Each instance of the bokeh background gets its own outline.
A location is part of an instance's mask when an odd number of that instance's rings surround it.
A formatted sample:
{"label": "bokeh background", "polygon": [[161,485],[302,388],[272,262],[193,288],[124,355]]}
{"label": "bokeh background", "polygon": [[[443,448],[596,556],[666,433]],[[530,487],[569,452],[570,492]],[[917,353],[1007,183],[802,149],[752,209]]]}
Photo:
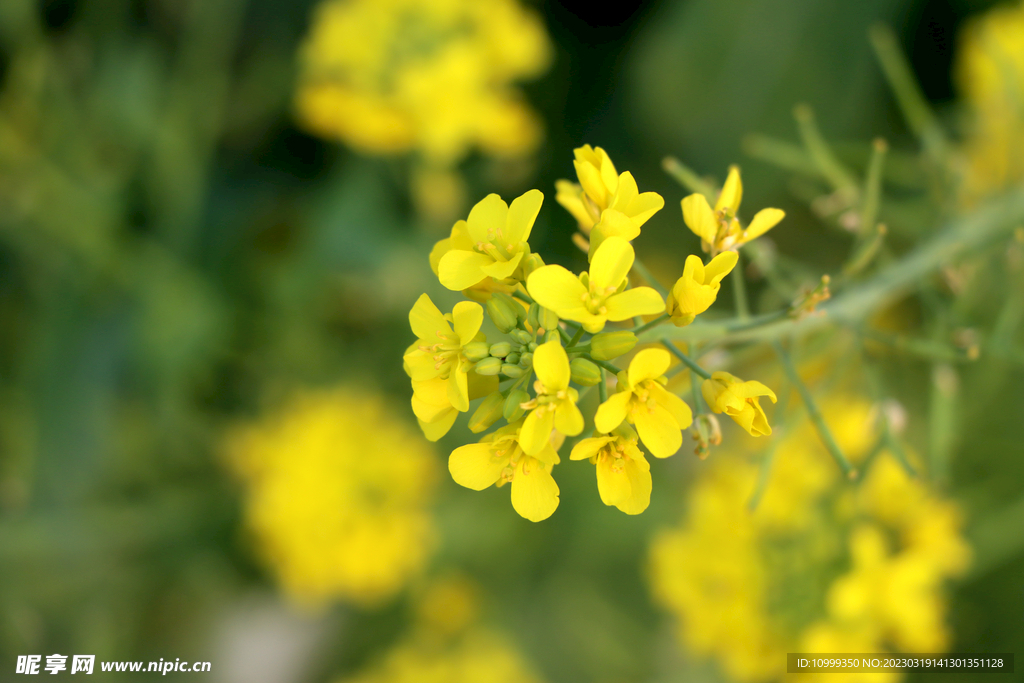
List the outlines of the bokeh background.
{"label": "bokeh background", "polygon": [[[636,682],[772,680],[783,676],[773,655],[801,641],[829,608],[830,587],[872,556],[872,536],[849,520],[875,517],[940,539],[922,566],[879,565],[861,592],[895,601],[886,648],[1011,653],[1024,639],[1024,497],[1020,384],[1024,375],[1021,329],[1004,334],[1015,353],[987,354],[936,379],[933,364],[899,354],[877,353],[906,418],[906,446],[923,457],[939,438],[949,463],[931,478],[879,470],[894,481],[848,493],[830,468],[812,483],[792,484],[829,459],[812,434],[794,427],[772,449],[794,460],[774,473],[759,510],[749,511],[746,494],[763,451],[735,429],[706,462],[683,452],[655,465],[655,491],[649,511],[632,518],[599,503],[590,467],[560,465],[561,509],[536,525],[513,514],[505,490],[476,494],[452,483],[445,465],[449,449],[472,438],[463,426],[433,445],[416,428],[400,357],[412,339],[406,315],[421,291],[449,304],[426,259],[431,246],[487,192],[510,199],[535,186],[547,196],[530,243],[548,261],[580,269],[586,261],[569,239],[576,226],[553,200],[555,179],[573,177],[572,148],[599,145],[667,204],[646,226],[636,252],[668,283],[699,244],[682,224],[677,202],[687,193],[660,166],[668,154],[721,181],[730,162],[742,165],[749,206],[779,206],[789,215],[771,236],[777,251],[825,272],[841,267],[849,240],[808,207],[808,181],[759,158],[752,132],[797,143],[793,105],[807,102],[843,160],[863,169],[872,137],[890,141],[893,179],[880,215],[908,235],[927,235],[950,207],[912,201],[918,146],[873,55],[867,31],[879,21],[894,29],[926,96],[956,141],[969,137],[971,111],[955,70],[966,26],[996,3],[967,0],[869,0],[833,3],[762,0],[663,0],[641,4],[511,3],[537,37],[493,15],[479,23],[514,56],[485,63],[517,112],[486,108],[470,89],[448,98],[443,84],[473,81],[456,62],[453,74],[422,75],[421,91],[440,78],[426,115],[441,131],[449,122],[509,119],[502,131],[481,130],[461,146],[390,140],[390,150],[329,132],[343,108],[330,97],[307,104],[330,73],[330,56],[311,39],[326,14],[306,0],[4,0],[0,5],[0,668],[6,681],[19,654],[83,653],[105,660],[207,659],[215,681],[467,681]],[[827,380],[828,409],[851,452],[868,450],[861,433],[872,405],[860,392],[864,370],[841,355],[824,355],[807,372]],[[1022,290],[1019,274],[990,278],[969,301],[951,306],[954,327],[986,327]],[[382,23],[323,38],[331,50],[389,40],[429,52],[435,36],[420,36],[416,24],[461,3],[423,1],[398,41]],[[811,486],[817,508],[790,511],[793,526],[763,520]],[[821,501],[851,497],[854,517],[820,515]],[[379,121],[383,113],[357,101],[355,124]],[[957,401],[935,404],[932,386],[951,384]],[[768,356],[751,360],[763,377],[782,377]],[[751,582],[769,585],[767,596],[735,592]],[[900,320],[921,317],[910,304],[887,313]],[[914,500],[895,513],[878,501]],[[749,641],[727,635],[750,627]]]}

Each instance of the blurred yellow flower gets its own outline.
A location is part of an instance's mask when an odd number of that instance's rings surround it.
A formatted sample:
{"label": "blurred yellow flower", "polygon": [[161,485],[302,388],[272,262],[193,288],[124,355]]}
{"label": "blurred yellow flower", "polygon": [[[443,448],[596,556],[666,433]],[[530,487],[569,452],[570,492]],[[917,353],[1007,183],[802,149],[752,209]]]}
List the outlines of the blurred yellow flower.
{"label": "blurred yellow flower", "polygon": [[711,378],[703,381],[701,387],[702,394],[710,409],[716,413],[724,413],[730,417],[752,436],[763,436],[770,435],[772,431],[758,399],[761,396],[768,396],[774,404],[776,397],[774,392],[763,384],[756,381],[744,381],[726,372],[720,371],[713,373]]}
{"label": "blurred yellow flower", "polygon": [[633,247],[622,237],[609,237],[594,253],[589,273],[585,272],[577,277],[560,265],[542,266],[531,273],[527,281],[528,292],[538,304],[555,312],[559,318],[579,322],[588,333],[598,333],[604,328],[606,321],[624,321],[639,315],[651,315],[663,312],[665,305],[660,295],[651,287],[638,287],[626,290],[628,275],[635,259]]}
{"label": "blurred yellow flower", "polygon": [[314,604],[337,599],[364,604],[378,603],[392,596],[422,570],[434,545],[435,530],[430,508],[437,471],[432,451],[371,391],[341,388],[330,391],[310,391],[295,398],[276,414],[254,424],[237,428],[228,436],[226,450],[229,462],[245,484],[245,523],[257,541],[261,557],[273,568],[285,590],[299,602]]}
{"label": "blurred yellow flower", "polygon": [[513,81],[539,76],[550,64],[552,49],[540,16],[513,0],[326,0],[317,7],[310,31],[302,46],[295,108],[303,125],[318,135],[338,139],[359,150],[376,155],[416,151],[433,167],[453,166],[475,148],[496,156],[521,156],[534,150],[541,137],[541,124],[514,87]]}
{"label": "blurred yellow flower", "polygon": [[717,255],[705,266],[698,255],[689,255],[685,262],[683,273],[672,288],[666,301],[666,309],[673,323],[679,327],[690,325],[697,315],[707,310],[716,299],[722,279],[732,271],[738,260],[738,253],[731,251]]}
{"label": "blurred yellow flower", "polygon": [[605,505],[614,506],[627,514],[634,515],[642,513],[649,506],[652,484],[649,464],[637,445],[638,436],[634,430],[625,424],[620,424],[614,433],[583,439],[573,448],[570,456],[571,460],[589,459],[596,467],[599,494]]}
{"label": "blurred yellow flower", "polygon": [[[889,452],[881,452],[867,465],[865,479],[855,488],[830,464],[810,423],[804,420],[776,446],[771,482],[754,512],[746,505],[759,480],[759,467],[747,454],[727,450],[707,466],[691,492],[685,521],[679,527],[661,532],[651,544],[649,573],[653,597],[679,620],[681,642],[693,654],[716,659],[730,679],[743,682],[778,679],[786,673],[786,652],[941,652],[950,644],[944,617],[943,581],[964,572],[971,554],[963,538],[959,508],[908,475]],[[872,425],[870,403],[845,395],[821,407],[839,445],[857,463],[864,461],[877,437]],[[849,682],[862,680],[863,674],[827,674],[821,681]],[[897,673],[869,680],[899,681]]]}
{"label": "blurred yellow flower", "polygon": [[595,416],[595,426],[600,433],[611,433],[624,421],[635,425],[640,438],[656,457],[662,458],[674,455],[682,445],[682,431],[692,424],[692,410],[683,400],[665,388],[667,381],[664,376],[670,365],[671,361],[668,351],[660,348],[649,348],[641,351],[634,356],[627,372],[619,372],[617,392],[600,405]]}
{"label": "blurred yellow flower", "polygon": [[663,198],[655,192],[639,193],[636,182],[631,173],[625,172],[619,175],[605,150],[585,145],[574,150],[574,162],[579,184],[564,180],[556,181],[556,200],[576,218],[581,232],[589,237],[591,258],[596,248],[608,237],[617,236],[629,241],[638,237],[643,224],[665,205]]}
{"label": "blurred yellow flower", "polygon": [[1014,4],[1003,4],[968,22],[962,31],[954,72],[959,88],[965,97],[972,116],[963,150],[967,161],[961,190],[964,203],[970,205],[984,196],[999,192],[1024,179],[1024,1]]}
{"label": "blurred yellow flower", "polygon": [[735,249],[767,232],[781,221],[786,214],[781,210],[776,208],[761,209],[753,218],[746,229],[743,229],[737,217],[743,191],[739,170],[736,166],[732,166],[713,211],[704,195],[698,193],[692,194],[682,200],[681,204],[684,221],[691,231],[702,239],[702,249],[714,256],[724,251]]}

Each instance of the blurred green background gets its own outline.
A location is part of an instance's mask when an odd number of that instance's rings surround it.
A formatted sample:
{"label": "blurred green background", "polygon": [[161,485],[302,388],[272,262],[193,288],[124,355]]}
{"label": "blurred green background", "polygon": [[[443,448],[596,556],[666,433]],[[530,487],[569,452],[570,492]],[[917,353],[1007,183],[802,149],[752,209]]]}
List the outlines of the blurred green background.
{"label": "blurred green background", "polygon": [[[3,0],[0,4],[0,672],[10,681],[19,654],[92,653],[105,660],[209,659],[216,681],[330,681],[353,674],[405,634],[413,599],[403,595],[372,609],[336,603],[310,612],[289,605],[243,527],[243,489],[223,462],[224,431],[273,409],[298,388],[346,384],[388,397],[398,419],[415,427],[399,357],[412,339],[405,316],[420,292],[441,293],[427,261],[430,246],[449,229],[420,216],[408,192],[410,169],[398,158],[364,156],[299,128],[293,110],[298,48],[316,3],[275,0]],[[521,87],[545,124],[545,141],[532,159],[508,173],[473,154],[460,165],[470,204],[494,190],[507,199],[538,186],[547,198],[530,243],[547,261],[581,269],[586,260],[571,244],[572,221],[553,201],[554,180],[573,177],[572,149],[585,143],[604,146],[618,166],[666,198],[666,208],[649,222],[637,250],[667,282],[699,243],[681,224],[677,203],[684,193],[660,167],[667,154],[721,181],[730,162],[742,164],[749,206],[779,206],[788,212],[786,228],[771,233],[780,251],[828,270],[842,264],[844,239],[824,229],[794,190],[788,174],[745,155],[742,140],[752,131],[794,141],[793,104],[810,103],[827,138],[855,159],[870,138],[883,135],[896,150],[915,147],[869,47],[867,29],[879,20],[895,28],[928,98],[951,128],[960,122],[951,72],[959,26],[992,2],[883,0],[825,3],[808,0],[664,0],[639,6],[537,3],[555,48],[551,69]],[[686,453],[659,464],[651,509],[635,519],[599,504],[590,468],[561,465],[562,506],[551,520],[536,526],[512,514],[505,493],[477,496],[453,484],[443,466],[448,449],[470,439],[463,426],[439,445],[436,513],[441,541],[430,566],[465,573],[480,587],[486,620],[510,635],[543,679],[557,682],[719,680],[716,668],[678,653],[668,618],[653,604],[643,576],[650,534],[679,518],[687,487],[701,465]],[[948,602],[953,652],[1012,652],[1024,639],[1024,557],[1011,539],[1024,537],[1020,365],[985,358],[962,372],[959,432],[946,489],[966,507],[970,533],[996,535],[992,557],[954,586]],[[894,360],[889,367],[920,436],[929,367]]]}

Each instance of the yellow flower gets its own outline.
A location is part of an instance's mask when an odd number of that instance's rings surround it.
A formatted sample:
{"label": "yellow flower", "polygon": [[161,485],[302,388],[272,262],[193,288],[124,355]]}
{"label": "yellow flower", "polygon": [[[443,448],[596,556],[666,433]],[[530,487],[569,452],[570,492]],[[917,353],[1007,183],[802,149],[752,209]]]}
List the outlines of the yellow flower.
{"label": "yellow flower", "polygon": [[706,311],[716,299],[721,280],[732,271],[738,260],[737,252],[728,251],[715,257],[705,266],[699,256],[691,255],[687,257],[682,275],[677,281],[670,292],[666,302],[666,309],[673,323],[679,327],[688,325],[693,322],[695,316]]}
{"label": "yellow flower", "polygon": [[618,237],[611,237],[604,241],[594,254],[589,273],[585,272],[578,277],[563,267],[556,265],[543,266],[534,271],[527,280],[528,291],[538,304],[555,312],[559,318],[580,322],[589,333],[601,332],[607,321],[623,321],[638,315],[651,315],[663,312],[665,304],[660,295],[649,287],[626,288],[629,273],[635,258],[634,250],[626,240]]}
{"label": "yellow flower", "polygon": [[501,486],[511,481],[511,496],[512,504],[517,513],[531,521],[538,522],[550,517],[559,504],[559,489],[551,474],[552,469],[560,460],[550,439],[532,456],[525,453],[521,443],[520,431],[524,422],[520,420],[483,437],[480,443],[465,445],[454,450],[449,459],[449,469],[454,481],[464,487],[479,491],[494,485]]}
{"label": "yellow flower", "polygon": [[305,393],[288,402],[278,413],[255,424],[239,427],[230,434],[225,447],[230,463],[245,483],[245,523],[256,539],[259,556],[272,568],[287,592],[301,602],[314,604],[338,598],[372,606],[392,596],[422,570],[434,544],[435,530],[429,509],[437,473],[435,459],[429,448],[372,391],[343,389]]}
{"label": "yellow flower", "polygon": [[637,433],[627,426],[621,425],[614,433],[583,439],[573,448],[570,456],[571,460],[589,459],[596,467],[597,483],[602,502],[606,505],[615,507],[627,514],[634,515],[642,513],[649,505],[652,486],[649,463],[637,446]]}
{"label": "yellow flower", "polygon": [[640,193],[631,172],[623,172],[620,176],[604,149],[585,145],[574,150],[576,168],[579,185],[562,179],[556,183],[556,200],[576,218],[583,233],[590,236],[590,255],[608,237],[617,236],[627,240],[635,239],[640,233],[641,226],[665,205],[663,198],[655,192]]}
{"label": "yellow flower", "polygon": [[681,203],[684,221],[693,233],[702,239],[702,248],[713,256],[725,251],[737,248],[765,233],[776,225],[784,218],[785,214],[782,210],[775,208],[764,208],[756,214],[746,229],[742,228],[737,216],[742,197],[742,183],[738,168],[733,165],[713,211],[703,194],[696,193],[684,198]]}
{"label": "yellow flower", "polygon": [[439,259],[437,271],[442,285],[453,290],[463,290],[477,285],[489,277],[497,281],[523,279],[522,268],[524,259],[530,255],[528,240],[543,200],[543,194],[537,190],[531,190],[507,205],[497,194],[490,194],[474,206],[463,226],[458,224],[453,230],[448,249]]}
{"label": "yellow flower", "polygon": [[434,305],[427,294],[422,294],[414,305],[409,314],[410,325],[419,340],[413,349],[405,354],[404,361],[408,373],[412,380],[419,381],[437,378],[448,380],[447,391],[450,402],[459,411],[468,411],[468,373],[472,366],[463,353],[463,347],[476,339],[483,321],[483,308],[475,302],[460,302],[455,305],[452,314],[446,316]]}
{"label": "yellow flower", "polygon": [[716,413],[725,413],[752,436],[770,435],[772,430],[758,401],[758,396],[768,396],[772,402],[776,402],[776,397],[773,391],[758,381],[744,381],[726,372],[719,371],[712,374],[711,379],[704,380],[701,387],[702,394],[712,411]]}
{"label": "yellow flower", "polygon": [[530,411],[524,421],[520,438],[521,445],[526,454],[534,455],[549,446],[552,429],[556,429],[564,435],[575,436],[583,430],[584,420],[576,404],[578,392],[569,386],[571,372],[567,354],[556,339],[539,346],[534,353],[533,369],[537,376],[535,384],[536,398],[521,406]]}
{"label": "yellow flower", "polygon": [[514,0],[328,0],[317,7],[309,36],[303,42],[296,100],[298,117],[305,127],[322,136],[339,139],[357,149],[374,154],[391,154],[415,151],[432,167],[453,167],[475,147],[494,156],[521,156],[535,149],[542,136],[541,123],[512,86],[513,81],[540,75],[550,62],[551,47],[540,17]]}
{"label": "yellow flower", "polygon": [[600,405],[595,416],[595,426],[600,433],[612,433],[624,420],[635,425],[640,438],[654,456],[661,458],[668,457],[676,453],[682,444],[681,430],[688,428],[692,422],[692,413],[690,408],[682,399],[666,390],[664,373],[668,370],[671,360],[668,352],[664,349],[650,348],[641,351],[632,359],[628,371],[619,374],[617,392]]}
{"label": "yellow flower", "polygon": [[[451,380],[436,377],[425,380],[412,380],[413,395],[411,402],[413,411],[424,434],[429,441],[437,441],[448,432],[461,411],[453,405],[450,396]],[[483,376],[471,371],[467,378],[468,402],[497,391],[500,379],[495,376]]]}

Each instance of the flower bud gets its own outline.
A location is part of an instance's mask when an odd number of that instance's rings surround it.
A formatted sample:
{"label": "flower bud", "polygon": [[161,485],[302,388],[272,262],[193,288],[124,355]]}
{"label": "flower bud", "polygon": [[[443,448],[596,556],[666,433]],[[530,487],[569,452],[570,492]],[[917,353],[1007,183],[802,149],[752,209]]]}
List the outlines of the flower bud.
{"label": "flower bud", "polygon": [[505,358],[505,363],[510,364],[515,364],[519,363],[520,359],[520,354],[516,353],[508,353]]}
{"label": "flower bud", "polygon": [[519,364],[524,367],[531,367],[534,355],[532,353],[528,352],[522,354],[520,358]]}
{"label": "flower bud", "polygon": [[474,369],[476,373],[480,375],[491,376],[501,373],[502,359],[491,357],[487,357],[475,364]]}
{"label": "flower bud", "polygon": [[544,340],[545,342],[556,341],[560,341],[560,335],[558,329],[551,329],[546,332],[546,335]]}
{"label": "flower bud", "polygon": [[472,432],[477,433],[484,431],[488,428],[502,416],[502,409],[504,404],[505,398],[500,392],[493,392],[484,399],[470,418],[468,425]]}
{"label": "flower bud", "polygon": [[473,362],[481,360],[485,358],[489,355],[489,348],[486,342],[471,342],[463,347],[463,353],[468,360]]}
{"label": "flower bud", "polygon": [[535,270],[545,265],[544,261],[539,254],[531,253],[529,256],[522,260],[522,264],[524,275],[523,280],[527,279]]}
{"label": "flower bud", "polygon": [[632,331],[616,331],[597,334],[590,339],[591,355],[596,360],[611,360],[631,351],[637,343],[637,338]]}
{"label": "flower bud", "polygon": [[519,306],[506,295],[498,293],[496,293],[486,302],[486,310],[489,317],[498,329],[504,333],[508,333],[516,327],[518,323],[518,315],[516,309]]}
{"label": "flower bud", "polygon": [[554,330],[558,324],[559,318],[555,312],[547,308],[541,307],[538,317],[539,326],[547,330]]}
{"label": "flower bud", "polygon": [[536,303],[532,303],[529,308],[527,317],[527,321],[531,328],[535,330],[539,327],[539,318],[540,306]]}
{"label": "flower bud", "polygon": [[500,368],[501,373],[510,378],[516,379],[522,377],[526,372],[521,366],[505,363]]}
{"label": "flower bud", "polygon": [[514,422],[524,415],[525,410],[520,405],[529,400],[529,394],[525,391],[521,389],[517,389],[510,392],[503,405],[503,414],[506,420],[510,423]]}
{"label": "flower bud", "polygon": [[490,346],[489,351],[489,355],[499,358],[503,358],[511,352],[511,344],[508,342],[499,342]]}
{"label": "flower bud", "polygon": [[599,367],[589,360],[582,358],[575,358],[570,363],[571,379],[578,384],[585,386],[592,386],[598,384],[601,380],[601,372]]}
{"label": "flower bud", "polygon": [[513,339],[521,344],[527,344],[534,341],[534,336],[524,330],[518,329],[511,332]]}

